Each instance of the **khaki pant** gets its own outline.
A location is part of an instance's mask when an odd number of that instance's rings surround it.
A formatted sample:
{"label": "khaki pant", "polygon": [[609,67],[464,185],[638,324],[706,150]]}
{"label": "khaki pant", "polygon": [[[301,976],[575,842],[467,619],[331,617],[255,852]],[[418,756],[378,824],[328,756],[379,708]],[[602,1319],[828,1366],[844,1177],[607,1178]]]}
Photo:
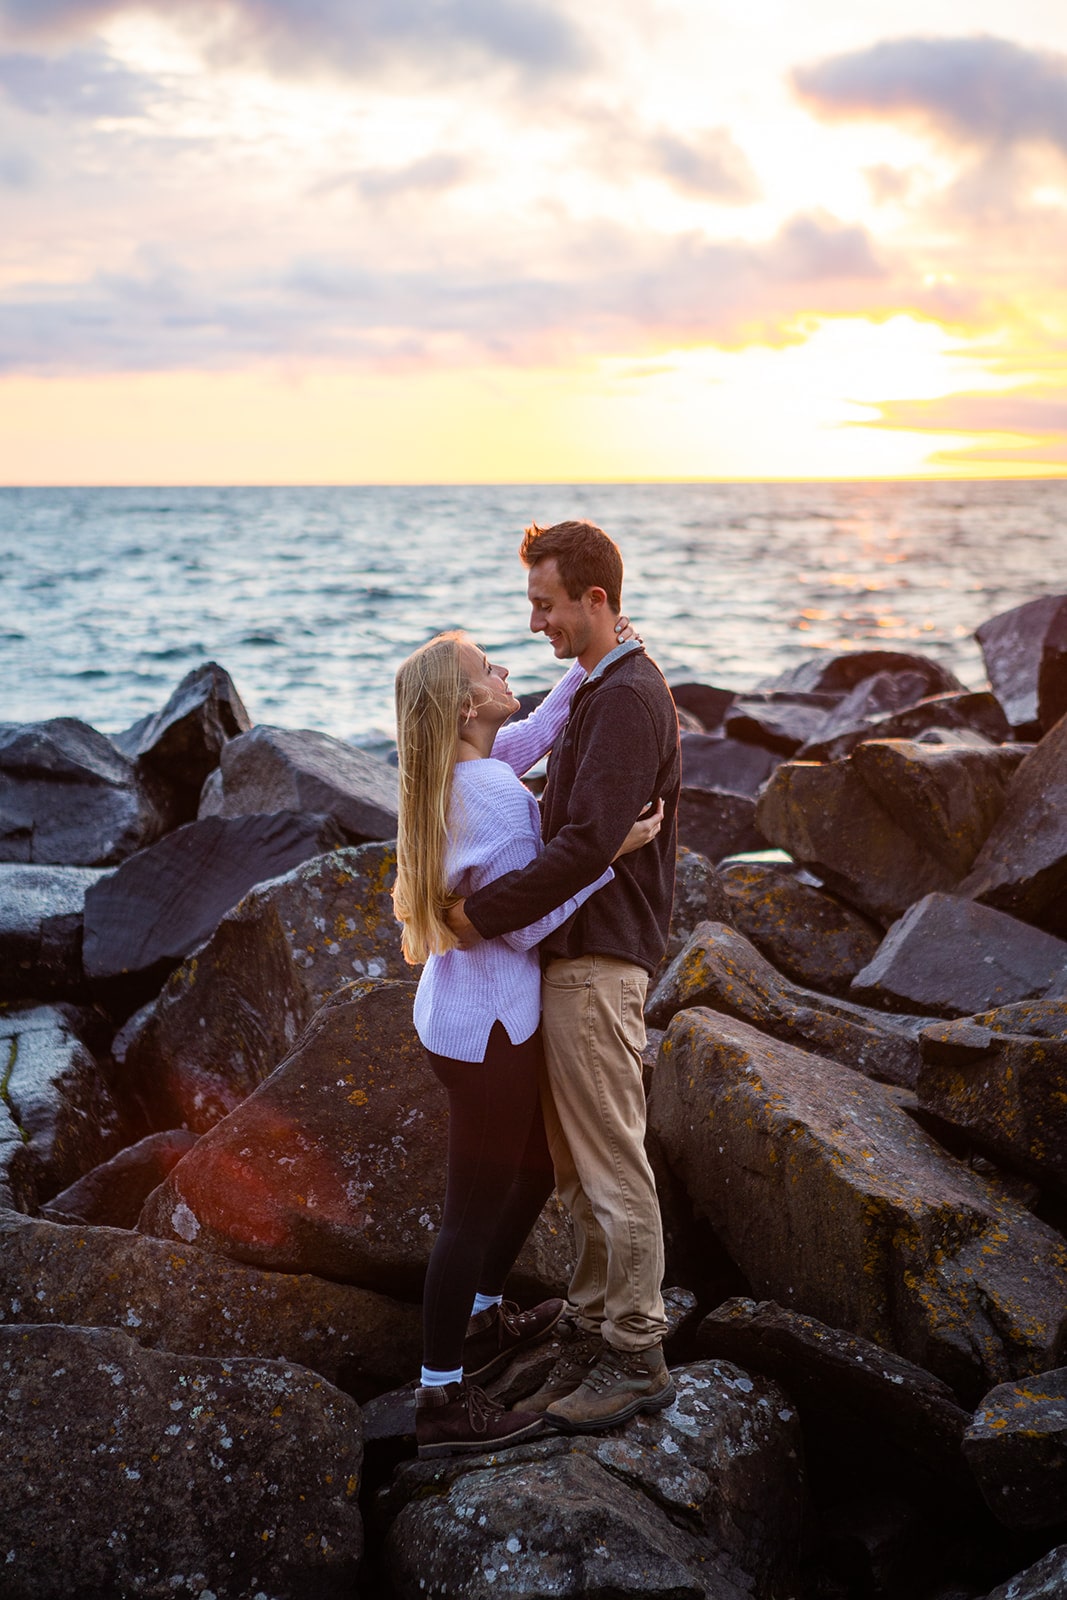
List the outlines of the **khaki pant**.
{"label": "khaki pant", "polygon": [[642,968],[619,959],[596,955],[548,963],[542,985],[542,1028],[548,1093],[544,1097],[545,1121],[559,1196],[572,1215],[578,1259],[568,1292],[571,1309],[584,1331],[599,1332],[610,1345],[638,1351],[659,1342],[667,1331],[661,1291],[664,1268],[662,1228],[654,1177],[643,1147],[646,1113],[640,1054],[646,1038],[642,1011],[649,978]]}

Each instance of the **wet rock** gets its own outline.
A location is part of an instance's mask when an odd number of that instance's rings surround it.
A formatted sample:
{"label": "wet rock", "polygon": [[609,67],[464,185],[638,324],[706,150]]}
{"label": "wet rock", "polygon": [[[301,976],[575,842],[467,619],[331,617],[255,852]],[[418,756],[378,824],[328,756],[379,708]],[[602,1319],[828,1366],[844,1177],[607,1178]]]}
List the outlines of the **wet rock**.
{"label": "wet rock", "polygon": [[692,732],[683,732],[680,737],[683,783],[689,787],[755,796],[762,784],[781,762],[782,757],[758,745],[731,738]]}
{"label": "wet rock", "polygon": [[662,1414],[640,1417],[605,1435],[542,1438],[497,1458],[406,1464],[378,1499],[376,1514],[391,1523],[386,1542],[388,1568],[401,1594],[481,1593],[488,1584],[505,1584],[509,1596],[611,1596],[737,1599],[744,1594],[770,1598],[792,1592],[799,1549],[801,1474],[796,1413],[776,1385],[722,1361],[705,1361],[675,1369],[678,1399]]}
{"label": "wet rock", "polygon": [[[335,996],[319,1010],[287,1058],[236,1110],[206,1133],[147,1202],[138,1227],[148,1234],[189,1242],[235,1259],[284,1271],[309,1272],[417,1298],[444,1196],[447,1110],[446,1094],[430,1068],[411,1022],[414,983],[366,980]],[[557,1202],[549,1203],[523,1251],[516,1271],[515,1292],[557,1292],[570,1276],[569,1233]]]}
{"label": "wet rock", "polygon": [[398,781],[396,769],[383,760],[331,736],[312,730],[290,730],[259,725],[223,746],[217,770],[206,783],[200,806],[199,816],[235,817],[243,814],[287,811],[316,813],[331,816],[343,832],[345,842],[356,843],[394,838],[397,830]]}
{"label": "wet rock", "polygon": [[943,742],[1000,745],[1010,737],[1011,731],[999,702],[990,692],[963,692],[926,697],[902,709],[871,716],[866,722],[833,736],[825,730],[820,738],[800,751],[801,759],[834,760],[844,756],[866,739],[916,739],[930,733],[941,733]]}
{"label": "wet rock", "polygon": [[973,1404],[991,1385],[1055,1366],[1067,1345],[1067,1245],[1057,1233],[982,1181],[947,1154],[892,1101],[894,1092],[826,1059],[796,1049],[702,1007],[676,1015],[664,1040],[652,1085],[649,1121],[700,1217],[706,1217],[751,1284],[754,1294],[895,1351],[950,1384],[964,1404]]}
{"label": "wet rock", "polygon": [[280,812],[268,815],[202,819],[179,828],[89,888],[86,894],[83,963],[88,977],[99,980],[134,974],[151,974],[176,964],[209,938],[224,914],[253,887],[342,842],[336,824],[327,816]]}
{"label": "wet rock", "polygon": [[396,1385],[418,1370],[421,1348],[421,1309],[359,1287],[328,1281],[313,1275],[261,1271],[194,1248],[111,1227],[66,1225],[0,1210],[0,1322],[60,1323],[118,1328],[146,1346],[199,1356],[257,1356],[295,1360],[361,1399]]}
{"label": "wet rock", "polygon": [[883,672],[919,673],[925,681],[925,695],[962,691],[965,686],[947,669],[930,657],[895,651],[863,650],[832,656],[823,654],[811,658],[760,685],[762,689],[786,692],[825,693],[844,696],[863,681]]}
{"label": "wet rock", "polygon": [[134,1228],[148,1194],[160,1184],[175,1164],[196,1143],[196,1135],[184,1129],[174,1129],[149,1135],[121,1151],[77,1180],[40,1208],[40,1215],[50,1220],[124,1228]]}
{"label": "wet rock", "polygon": [[0,724],[0,859],[5,861],[80,866],[106,866],[118,863],[158,838],[165,828],[165,818],[135,774],[134,766],[105,735],[75,718],[58,718],[31,724]]}
{"label": "wet rock", "polygon": [[1017,735],[1022,739],[1041,738],[1067,710],[1067,595],[1047,595],[1001,613],[983,623],[974,633],[983,655],[990,683]]}
{"label": "wet rock", "polygon": [[845,1001],[835,1000],[794,985],[777,972],[742,934],[726,926],[711,922],[700,925],[683,951],[670,966],[649,999],[645,1012],[652,1027],[665,1028],[678,1011],[688,1007],[707,1007],[726,1016],[737,1017],[774,1036],[890,1083],[913,1086],[918,1072],[920,1019],[890,1018]]}
{"label": "wet rock", "polygon": [[122,1051],[126,1089],[145,1109],[146,1119],[153,1128],[181,1124],[202,1133],[235,1108],[277,1065],[321,1003],[347,983],[364,976],[402,977],[411,974],[402,957],[390,892],[396,869],[395,845],[378,843],[339,849],[314,858],[249,892],[223,919],[206,944],[170,976],[156,1002],[114,1047]]}
{"label": "wet rock", "polygon": [[1033,1565],[989,1593],[984,1600],[1062,1600],[1067,1591],[1067,1544],[1062,1544],[1045,1555]]}
{"label": "wet rock", "polygon": [[731,922],[779,972],[794,982],[826,994],[845,996],[854,975],[872,959],[881,941],[881,929],[831,895],[805,881],[794,871],[762,863],[727,863],[719,872],[728,902],[727,915],[707,919]]}
{"label": "wet rock", "polygon": [[87,1027],[78,1008],[61,1004],[17,1007],[0,1011],[0,1203],[29,1211],[112,1154],[121,1145],[120,1114],[100,1068],[83,1039]]}
{"label": "wet rock", "polygon": [[1067,1367],[1029,1377],[1024,1382],[1001,1384],[984,1397],[963,1440],[963,1452],[989,1508],[1001,1523],[1013,1528],[1050,1528],[1067,1524]]}
{"label": "wet rock", "polygon": [[726,735],[739,741],[752,743],[789,757],[820,733],[837,704],[837,697],[831,694],[788,692],[766,692],[739,695],[726,714],[724,725]]}
{"label": "wet rock", "polygon": [[670,684],[671,693],[677,707],[690,713],[696,717],[704,731],[711,733],[721,730],[725,714],[736,698],[736,692],[698,683]]}
{"label": "wet rock", "polygon": [[244,1600],[257,1592],[305,1600],[349,1600],[364,1546],[357,1496],[361,1466],[360,1417],[356,1403],[299,1366],[255,1360],[209,1360],[146,1350],[119,1332],[99,1328],[0,1327],[4,1380],[0,1401],[6,1449],[0,1462],[0,1515],[5,1531],[5,1590],[20,1600],[64,1600],[71,1595],[134,1595],[161,1600],[178,1592],[214,1594],[220,1600]]}
{"label": "wet rock", "polygon": [[680,791],[678,807],[678,836],[680,844],[702,855],[715,864],[732,854],[766,847],[766,841],[755,825],[755,802],[750,795],[730,793],[683,785]]}
{"label": "wet rock", "polygon": [[883,926],[887,926],[924,894],[954,889],[959,876],[894,817],[869,787],[857,762],[871,746],[861,744],[850,758],[828,764],[789,762],[778,769],[763,788],[756,804],[756,825],[767,840],[788,852],[796,860],[812,868],[828,889]]}
{"label": "wet rock", "polygon": [[0,1000],[23,999],[84,998],[85,981],[81,963],[85,893],[105,874],[107,869],[0,863]]}
{"label": "wet rock", "polygon": [[851,991],[857,1000],[944,1017],[961,1016],[1052,993],[1062,994],[1067,983],[1067,944],[1004,913],[954,894],[929,894],[917,902],[888,931],[874,958],[855,978]]}
{"label": "wet rock", "polygon": [[1013,1169],[1030,1175],[1043,1185],[1067,1194],[1067,1001],[1038,1000],[1005,1007],[959,1021],[931,1024],[920,1037],[922,1060],[916,1091],[920,1105],[947,1125],[958,1129],[977,1147]]}
{"label": "wet rock", "polygon": [[217,767],[220,753],[229,740],[251,729],[252,723],[229,674],[215,662],[207,662],[187,673],[162,709],[143,718],[114,738],[114,742],[158,793],[167,795],[170,826],[177,826],[196,818],[201,788],[210,773]]}
{"label": "wet rock", "polygon": [[837,701],[803,745],[800,753],[803,759],[825,759],[831,752],[835,756],[844,754],[870,734],[874,723],[885,716],[914,706],[924,697],[928,675],[914,670],[880,672],[863,679],[842,699]]}
{"label": "wet rock", "polygon": [[1067,813],[1062,798],[1067,789],[1067,717],[1063,718],[1024,759],[1008,786],[1004,808],[975,859],[970,873],[959,886],[959,892],[1067,937]]}

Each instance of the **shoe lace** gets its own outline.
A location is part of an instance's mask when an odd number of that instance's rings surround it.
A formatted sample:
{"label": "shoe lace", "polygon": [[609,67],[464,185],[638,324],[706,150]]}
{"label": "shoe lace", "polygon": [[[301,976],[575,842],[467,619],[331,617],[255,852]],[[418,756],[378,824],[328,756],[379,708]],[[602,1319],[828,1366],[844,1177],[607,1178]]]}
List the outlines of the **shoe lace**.
{"label": "shoe lace", "polygon": [[584,1382],[598,1393],[607,1390],[620,1380],[634,1376],[639,1371],[639,1364],[631,1353],[618,1350],[610,1346],[606,1346],[604,1352],[596,1363],[586,1374]]}
{"label": "shoe lace", "polygon": [[470,1383],[466,1387],[466,1402],[468,1416],[473,1433],[484,1433],[492,1417],[505,1409],[502,1405],[489,1397],[480,1387]]}

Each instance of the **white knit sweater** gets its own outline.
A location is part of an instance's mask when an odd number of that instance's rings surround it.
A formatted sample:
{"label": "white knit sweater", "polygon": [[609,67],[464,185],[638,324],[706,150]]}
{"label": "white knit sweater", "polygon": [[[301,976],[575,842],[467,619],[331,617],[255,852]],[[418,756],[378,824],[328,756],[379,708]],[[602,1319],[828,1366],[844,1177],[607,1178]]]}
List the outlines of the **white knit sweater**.
{"label": "white knit sweater", "polygon": [[[571,698],[586,676],[577,662],[529,717],[498,731],[491,758],[456,763],[450,809],[450,835],[446,863],[449,885],[463,897],[503,874],[527,866],[541,851],[540,817],[536,801],[518,778],[550,749],[568,717]],[[493,1024],[499,1019],[514,1044],[531,1037],[539,1022],[541,971],[535,945],[615,875],[610,867],[593,883],[534,924],[466,950],[456,949],[429,956],[420,979],[414,1006],[414,1025],[424,1046],[436,1054],[463,1061],[481,1062]]]}

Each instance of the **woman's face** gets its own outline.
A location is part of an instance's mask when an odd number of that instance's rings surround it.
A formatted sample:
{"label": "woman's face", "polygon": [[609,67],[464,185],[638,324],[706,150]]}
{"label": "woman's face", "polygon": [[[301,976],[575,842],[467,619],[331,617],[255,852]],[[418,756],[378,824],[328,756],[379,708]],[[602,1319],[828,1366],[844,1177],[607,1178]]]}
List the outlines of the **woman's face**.
{"label": "woman's face", "polygon": [[471,699],[480,717],[502,722],[518,708],[518,701],[508,687],[508,669],[501,665],[490,662],[484,651],[472,643],[466,641],[460,645],[461,658],[471,689]]}

